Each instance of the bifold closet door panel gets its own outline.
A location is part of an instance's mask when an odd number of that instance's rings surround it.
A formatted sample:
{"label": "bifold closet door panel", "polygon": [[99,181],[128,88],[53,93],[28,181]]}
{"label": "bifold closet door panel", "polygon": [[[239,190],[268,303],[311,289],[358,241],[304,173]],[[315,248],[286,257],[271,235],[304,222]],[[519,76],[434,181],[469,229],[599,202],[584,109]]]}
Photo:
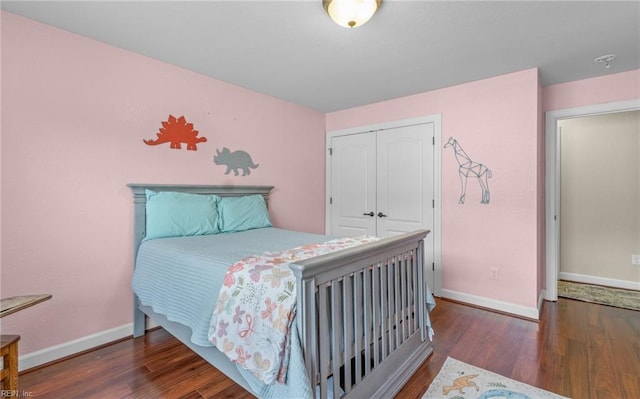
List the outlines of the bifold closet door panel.
{"label": "bifold closet door panel", "polygon": [[433,229],[433,208],[432,201],[434,197],[433,164],[433,124],[423,124],[390,129],[386,129],[377,133],[377,220],[377,236],[387,237],[424,228]]}
{"label": "bifold closet door panel", "polygon": [[331,146],[332,150],[331,161],[331,193],[332,197],[331,212],[331,235],[342,237],[364,235],[376,235],[376,161],[376,138],[375,133],[362,133],[332,138]]}

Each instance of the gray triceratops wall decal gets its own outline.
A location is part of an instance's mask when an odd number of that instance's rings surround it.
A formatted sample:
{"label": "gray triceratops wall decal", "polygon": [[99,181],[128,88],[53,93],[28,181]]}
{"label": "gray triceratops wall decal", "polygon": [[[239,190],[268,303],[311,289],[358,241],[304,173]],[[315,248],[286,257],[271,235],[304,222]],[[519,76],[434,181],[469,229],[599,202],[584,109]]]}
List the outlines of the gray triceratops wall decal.
{"label": "gray triceratops wall decal", "polygon": [[255,169],[260,165],[254,163],[251,157],[247,152],[240,150],[232,152],[227,148],[225,146],[222,150],[216,149],[216,155],[214,155],[213,160],[216,165],[226,165],[227,167],[225,174],[229,174],[233,169],[235,177],[239,175],[238,168],[243,170],[242,176],[250,175],[251,169]]}
{"label": "gray triceratops wall decal", "polygon": [[465,203],[466,187],[468,177],[476,178],[482,190],[482,195],[481,204],[489,204],[490,200],[490,194],[488,182],[488,178],[492,178],[492,172],[484,164],[473,161],[471,159],[462,148],[456,139],[450,137],[444,148],[453,147],[455,157],[459,166],[458,170],[461,186],[461,194],[459,200],[460,205]]}

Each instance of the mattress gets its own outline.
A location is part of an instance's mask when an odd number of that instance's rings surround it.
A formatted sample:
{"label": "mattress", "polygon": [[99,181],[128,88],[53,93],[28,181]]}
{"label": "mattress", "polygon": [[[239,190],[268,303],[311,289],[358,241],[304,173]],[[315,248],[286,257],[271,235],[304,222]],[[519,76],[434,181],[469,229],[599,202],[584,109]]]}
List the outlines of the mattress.
{"label": "mattress", "polygon": [[141,304],[149,306],[157,313],[163,314],[170,320],[187,326],[192,330],[191,342],[201,346],[212,346],[207,337],[210,321],[224,276],[228,268],[237,261],[248,256],[274,251],[281,251],[307,244],[325,242],[333,237],[274,228],[264,228],[240,232],[201,236],[162,238],[143,242],[139,249],[132,281],[133,292],[137,295]]}

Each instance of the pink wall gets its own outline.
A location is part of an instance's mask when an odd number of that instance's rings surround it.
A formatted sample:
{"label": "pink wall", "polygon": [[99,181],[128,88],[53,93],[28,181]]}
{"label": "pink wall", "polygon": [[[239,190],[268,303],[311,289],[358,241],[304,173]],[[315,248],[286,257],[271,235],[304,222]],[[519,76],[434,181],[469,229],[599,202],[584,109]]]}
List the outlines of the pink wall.
{"label": "pink wall", "polygon": [[[451,149],[442,149],[442,289],[454,292],[468,294],[532,308],[537,308],[539,252],[537,221],[542,204],[537,193],[539,186],[539,105],[537,68],[506,75],[365,106],[327,114],[327,130],[330,131],[438,113],[442,114],[442,137],[443,145],[451,135],[457,139],[472,159],[485,164],[492,170],[493,176],[490,180],[491,202],[488,206],[480,204],[480,189],[475,181],[469,181],[465,205],[458,204],[459,193],[458,167]],[[489,280],[490,267],[499,267],[499,280]]]}
{"label": "pink wall", "polygon": [[[52,293],[53,300],[2,319],[2,331],[22,334],[20,353],[26,354],[131,322],[132,218],[132,198],[126,183],[245,184],[275,185],[270,208],[275,226],[312,232],[324,232],[324,114],[225,83],[4,12],[2,18],[2,297],[36,293]],[[184,115],[209,142],[198,144],[198,151],[175,150],[165,146],[147,147],[141,140],[153,138],[167,115]],[[245,149],[260,166],[248,177],[224,175],[225,168],[211,162],[216,148]]]}
{"label": "pink wall", "polygon": [[636,99],[640,98],[640,69],[631,71],[565,83],[548,86],[543,88],[543,96],[544,100],[543,111],[549,111],[573,108],[606,103],[623,101]]}
{"label": "pink wall", "polygon": [[545,186],[546,182],[545,178],[546,164],[545,160],[546,155],[545,148],[546,143],[545,136],[545,130],[544,113],[542,112],[543,104],[543,98],[541,82],[539,80],[537,89],[538,97],[538,149],[537,153],[538,173],[537,188],[538,198],[537,216],[538,248],[538,263],[537,286],[536,293],[540,299],[542,292],[545,288],[546,282],[546,188]]}

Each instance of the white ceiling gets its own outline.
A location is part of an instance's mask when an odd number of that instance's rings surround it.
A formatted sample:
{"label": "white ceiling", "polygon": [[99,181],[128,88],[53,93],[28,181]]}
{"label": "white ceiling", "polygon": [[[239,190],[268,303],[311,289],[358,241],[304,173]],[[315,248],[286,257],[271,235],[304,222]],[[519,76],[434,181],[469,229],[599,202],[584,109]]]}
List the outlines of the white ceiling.
{"label": "white ceiling", "polygon": [[[2,9],[206,75],[323,112],[330,112],[535,67],[539,68],[543,86],[640,68],[640,1],[402,1],[384,0],[381,9],[365,26],[351,30],[335,25],[323,10],[322,1],[263,1],[256,1],[2,1]],[[612,53],[618,56],[609,69],[593,61],[596,57]]]}

